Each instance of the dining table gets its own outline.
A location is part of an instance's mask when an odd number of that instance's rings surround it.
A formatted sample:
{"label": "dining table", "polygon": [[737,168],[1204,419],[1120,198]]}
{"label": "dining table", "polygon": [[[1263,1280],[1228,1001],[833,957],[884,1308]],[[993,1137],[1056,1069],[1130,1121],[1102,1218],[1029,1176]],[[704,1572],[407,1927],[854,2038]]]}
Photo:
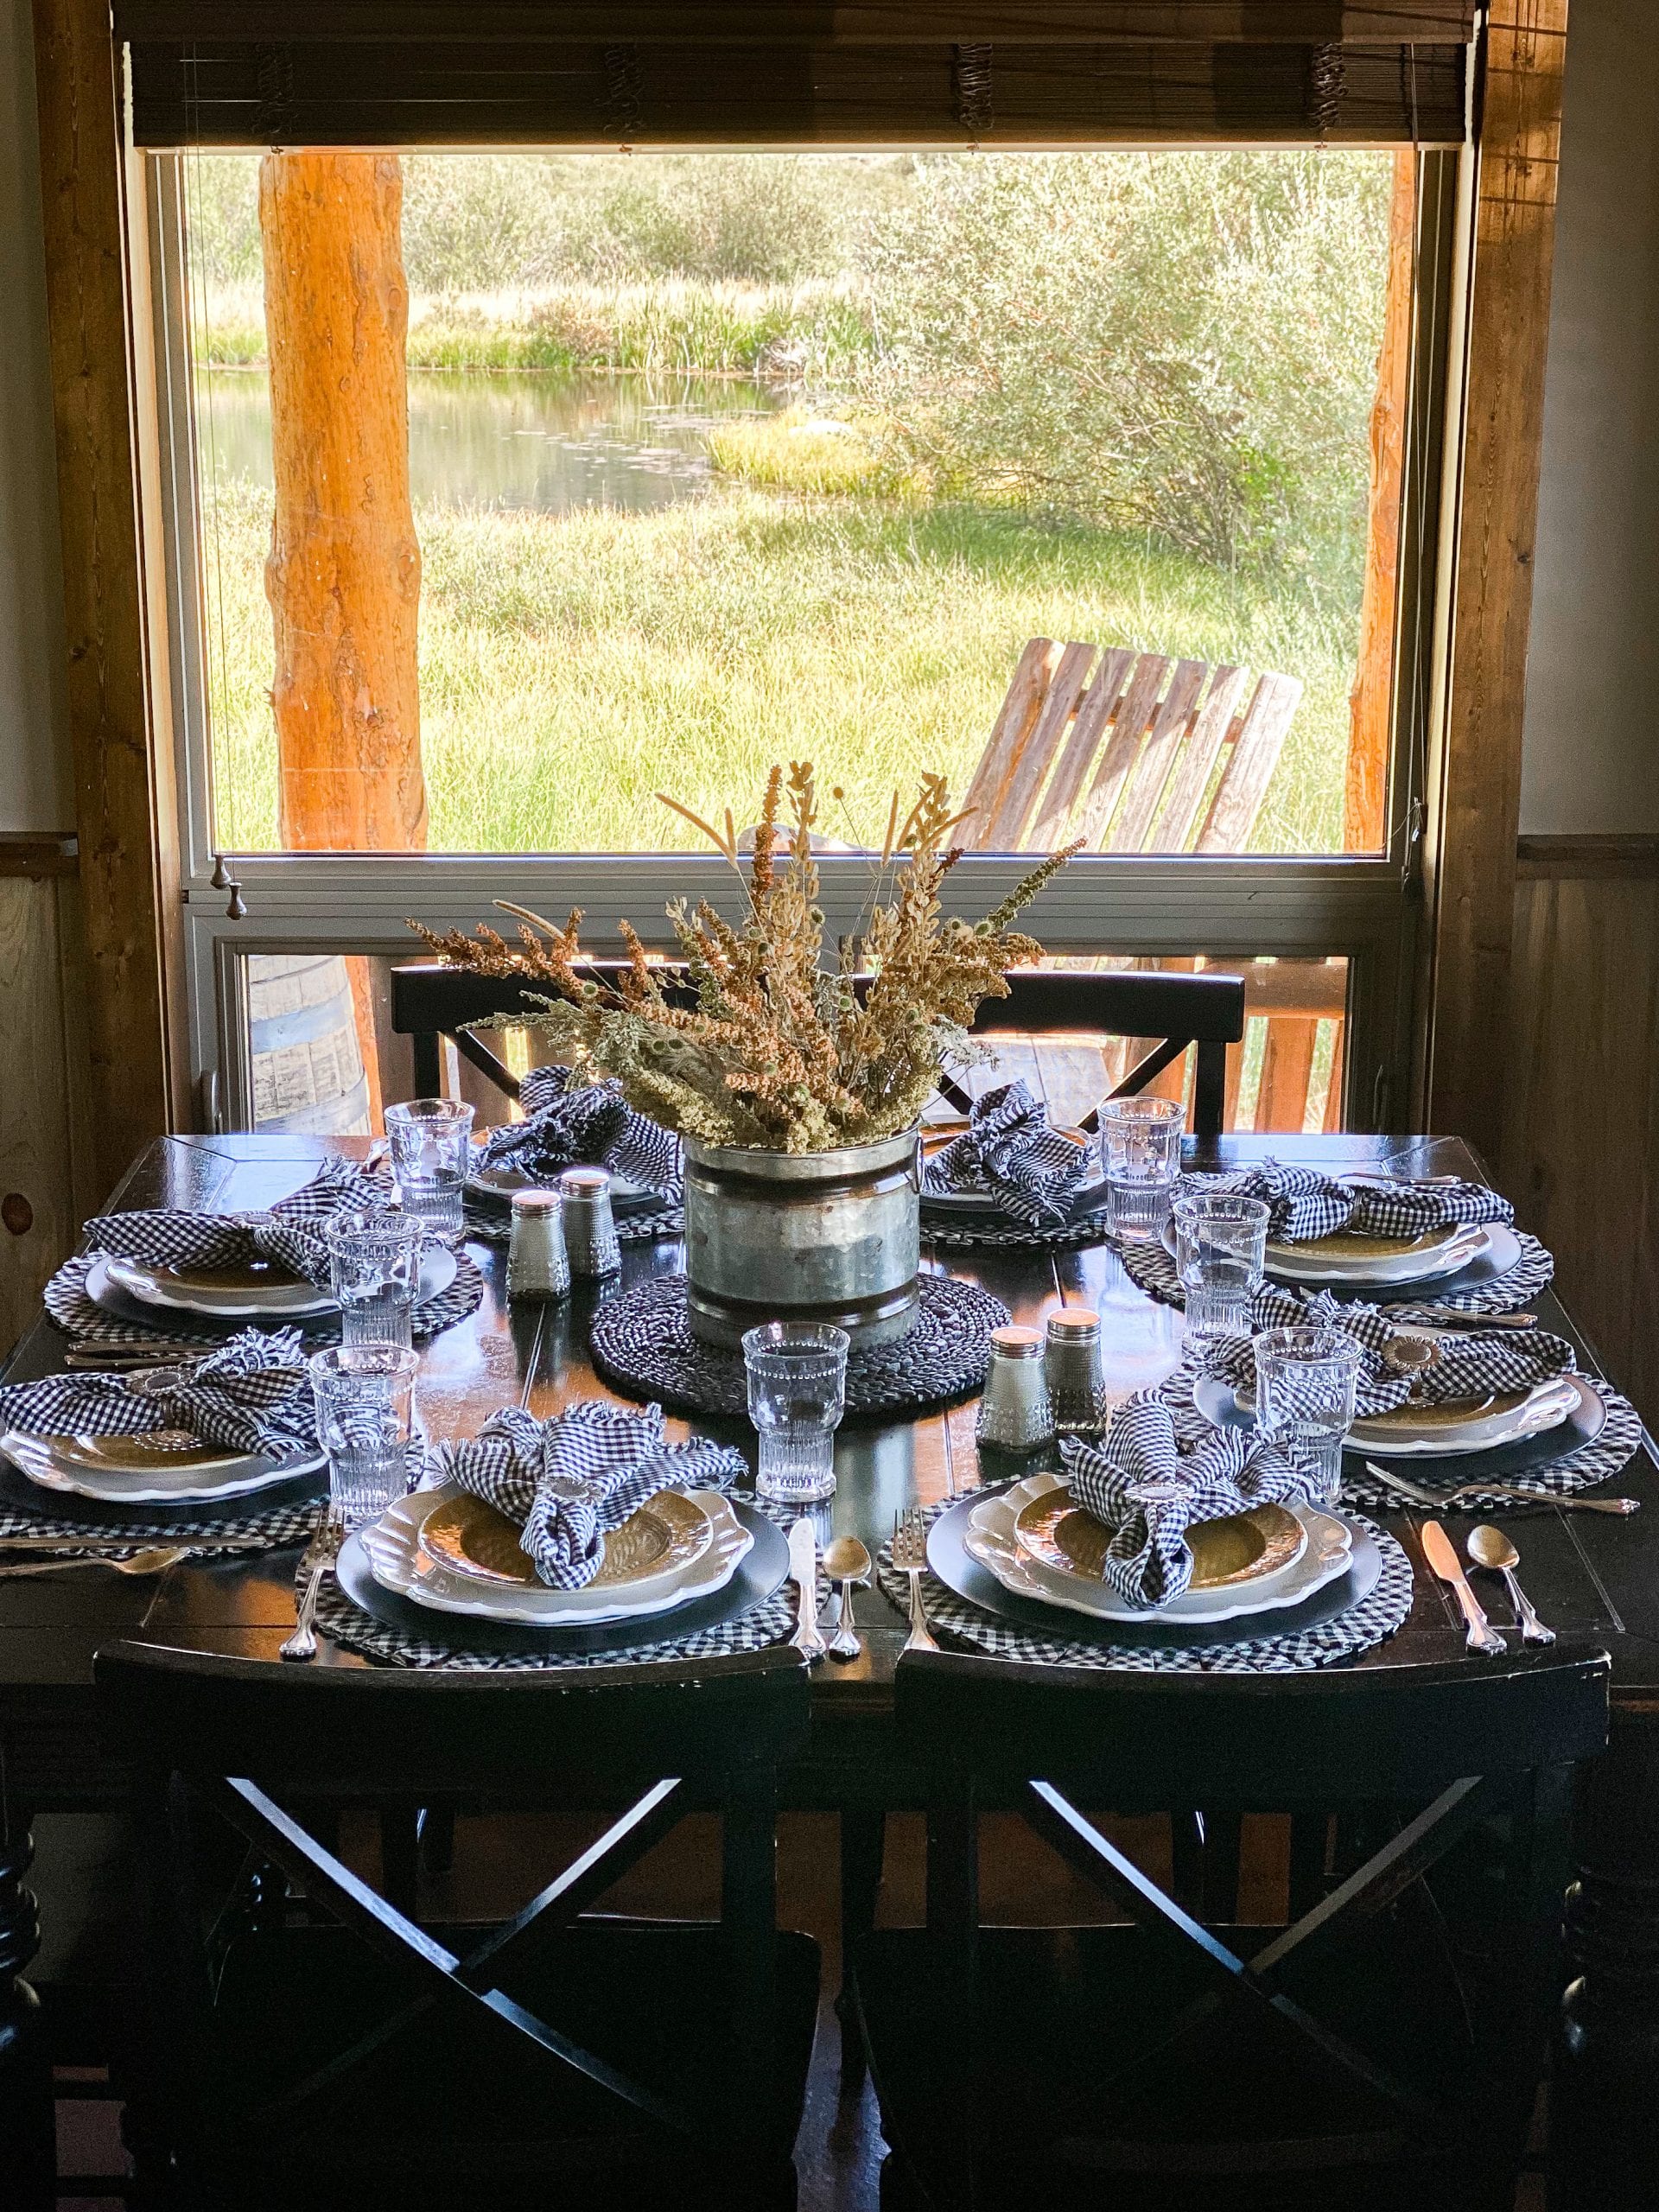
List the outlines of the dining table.
{"label": "dining table", "polygon": [[[1641,1501],[1630,1516],[1570,1511],[1542,1501],[1500,1517],[1521,1552],[1525,1588],[1546,1622],[1612,1654],[1611,1748],[1583,1779],[1562,1981],[1573,1980],[1573,2031],[1558,2059],[1554,2095],[1572,2109],[1571,2142],[1597,2171],[1554,2181],[1552,2205],[1650,2203],[1658,2128],[1642,2075],[1659,2052],[1659,1462],[1649,1440],[1603,1489]],[[26,2175],[53,2120],[27,1974],[40,1939],[29,1878],[31,1821],[42,1812],[120,1808],[127,1784],[118,1750],[100,1740],[92,1664],[99,1647],[125,1638],[272,1664],[295,1625],[297,1546],[248,1555],[193,1557],[146,1579],[95,1567],[0,1580],[0,2174]],[[598,1303],[644,1276],[679,1270],[677,1238],[625,1244],[621,1274],[553,1302],[509,1304],[504,1243],[468,1240],[486,1287],[477,1310],[439,1334],[421,1353],[416,1412],[429,1440],[462,1440],[510,1403],[543,1418],[590,1396],[617,1400],[590,1363],[588,1327]],[[1107,1386],[1117,1396],[1160,1382],[1179,1362],[1183,1317],[1137,1287],[1109,1243],[1061,1249],[933,1245],[924,1233],[924,1264],[980,1284],[1027,1324],[1070,1305],[1099,1312]],[[894,1747],[892,1692],[907,1624],[899,1607],[875,1586],[858,1594],[859,1658],[813,1669],[811,1749],[787,1786],[787,1802],[868,1815],[922,1802]],[[849,1534],[875,1554],[902,1511],[966,1495],[982,1481],[973,1400],[918,1416],[843,1423],[836,1443],[836,1495],[815,1513],[821,1541]],[[308,1180],[328,1155],[365,1156],[367,1138],[237,1133],[166,1136],[141,1154],[105,1211],[162,1206],[216,1211],[264,1209]],[[1227,1135],[1205,1164],[1230,1168],[1269,1157],[1325,1168],[1406,1177],[1484,1176],[1480,1160],[1456,1137],[1351,1135]],[[1391,1637],[1343,1665],[1370,1690],[1420,1668],[1490,1663],[1468,1652],[1452,1593],[1425,1567],[1414,1509],[1376,1516],[1406,1548],[1416,1580],[1410,1616]],[[1030,1048],[1020,1072],[1046,1084],[1056,1116],[1077,1111],[1077,1047]],[[61,1371],[68,1339],[43,1315],[14,1351],[3,1379],[23,1381]],[[1599,1373],[1594,1353],[1548,1289],[1529,1303],[1541,1325],[1572,1339],[1583,1370]],[[755,1451],[747,1423],[698,1421],[698,1431]],[[1514,1624],[1501,1581],[1483,1577],[1483,1595],[1497,1625]],[[350,1668],[372,1663],[324,1637],[315,1665]],[[26,2191],[5,2196],[15,2212],[51,2203]],[[1461,1545],[1472,1516],[1447,1516]]]}

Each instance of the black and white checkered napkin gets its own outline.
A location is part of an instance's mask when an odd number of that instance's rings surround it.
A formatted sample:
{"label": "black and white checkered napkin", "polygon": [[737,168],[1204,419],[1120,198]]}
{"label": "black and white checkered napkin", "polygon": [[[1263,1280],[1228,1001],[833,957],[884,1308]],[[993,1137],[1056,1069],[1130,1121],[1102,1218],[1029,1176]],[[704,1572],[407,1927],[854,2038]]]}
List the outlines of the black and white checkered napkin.
{"label": "black and white checkered napkin", "polygon": [[315,1449],[315,1407],[298,1331],[290,1328],[267,1334],[250,1328],[232,1338],[219,1351],[187,1364],[135,1375],[66,1374],[0,1389],[0,1428],[41,1435],[133,1435],[163,1431],[181,1432],[228,1450],[282,1457],[302,1446]]}
{"label": "black and white checkered napkin", "polygon": [[[1470,1330],[1436,1334],[1402,1325],[1397,1315],[1371,1304],[1340,1302],[1327,1290],[1307,1295],[1287,1289],[1265,1287],[1251,1301],[1251,1319],[1255,1331],[1286,1327],[1332,1328],[1347,1332],[1361,1343],[1362,1357],[1355,1401],[1357,1416],[1370,1417],[1412,1404],[1432,1405],[1477,1400],[1496,1394],[1530,1390],[1539,1383],[1575,1370],[1575,1354],[1567,1340],[1541,1331]],[[1256,1385],[1252,1336],[1241,1334],[1221,1338],[1205,1350],[1205,1363],[1239,1390],[1253,1395]],[[1426,1338],[1435,1346],[1432,1364],[1414,1373],[1402,1373],[1388,1356],[1402,1338]]]}
{"label": "black and white checkered napkin", "polygon": [[320,1286],[329,1281],[329,1256],[324,1234],[329,1220],[343,1211],[380,1211],[392,1202],[395,1188],[388,1173],[337,1159],[327,1160],[313,1180],[266,1211],[221,1215],[162,1208],[96,1217],[86,1224],[93,1250],[153,1267],[219,1268],[245,1265],[257,1258],[267,1259]]}
{"label": "black and white checkered napkin", "polygon": [[1106,1554],[1102,1577],[1130,1605],[1150,1609],[1183,1594],[1190,1585],[1194,1562],[1185,1532],[1195,1524],[1242,1513],[1255,1506],[1307,1497],[1306,1478],[1274,1447],[1241,1430],[1217,1430],[1188,1448],[1182,1448],[1169,1408],[1151,1394],[1139,1394],[1116,1409],[1105,1436],[1097,1446],[1071,1436],[1061,1440],[1061,1452],[1074,1501],[1115,1533]]}
{"label": "black and white checkered napkin", "polygon": [[641,1186],[677,1196],[682,1183],[681,1145],[677,1136],[629,1108],[614,1082],[572,1088],[573,1071],[552,1065],[531,1071],[523,1079],[519,1097],[526,1119],[493,1130],[480,1148],[480,1166],[515,1169],[538,1180],[550,1180],[572,1165],[600,1165]]}
{"label": "black and white checkered napkin", "polygon": [[701,1438],[676,1446],[666,1444],[661,1407],[652,1404],[639,1412],[589,1400],[543,1422],[513,1407],[493,1416],[475,1439],[440,1446],[430,1462],[433,1478],[450,1480],[486,1501],[522,1528],[521,1546],[541,1581],[555,1590],[580,1590],[595,1577],[603,1563],[606,1533],[621,1525],[649,1497],[664,1489],[721,1488],[747,1477],[747,1464],[739,1452]]}
{"label": "black and white checkered napkin", "polygon": [[1459,1223],[1513,1223],[1514,1211],[1511,1204],[1485,1185],[1467,1181],[1370,1183],[1326,1175],[1313,1169],[1269,1160],[1236,1176],[1183,1178],[1179,1195],[1219,1192],[1264,1199],[1269,1206],[1268,1235],[1274,1241],[1300,1243],[1343,1232],[1382,1238],[1410,1238]]}
{"label": "black and white checkered napkin", "polygon": [[1033,1229],[1064,1221],[1065,1200],[1085,1176],[1088,1155],[1073,1141],[1049,1128],[1046,1106],[1033,1097],[1025,1082],[1017,1080],[986,1094],[973,1103],[968,1130],[925,1163],[923,1179],[924,1195],[985,1190],[1011,1215]]}

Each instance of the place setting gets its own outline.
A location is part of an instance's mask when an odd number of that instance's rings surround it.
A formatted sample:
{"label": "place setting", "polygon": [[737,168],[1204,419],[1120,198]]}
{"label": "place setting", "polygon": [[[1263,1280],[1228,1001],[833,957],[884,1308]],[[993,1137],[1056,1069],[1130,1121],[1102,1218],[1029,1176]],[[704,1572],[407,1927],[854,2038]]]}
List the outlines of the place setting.
{"label": "place setting", "polygon": [[614,1080],[582,1083],[572,1068],[556,1064],[531,1068],[518,1087],[523,1118],[481,1133],[472,1139],[466,1187],[467,1217],[469,1231],[497,1243],[511,1236],[514,1200],[522,1193],[558,1191],[571,1173],[603,1172],[617,1237],[623,1243],[648,1242],[678,1232],[682,1224],[683,1157],[679,1138],[629,1106]]}
{"label": "place setting", "polygon": [[974,1101],[967,1118],[929,1120],[922,1129],[921,1215],[924,1232],[936,1248],[1000,1247],[1066,1249],[1101,1240],[1111,1196],[1095,1142],[1083,1128],[1051,1125],[1046,1107],[1021,1079],[988,1090]]}
{"label": "place setting", "polygon": [[86,1366],[152,1358],[161,1363],[226,1342],[251,1324],[293,1327],[309,1345],[350,1338],[357,1308],[389,1301],[402,1310],[411,1341],[423,1343],[478,1308],[484,1279],[458,1244],[462,1230],[459,1143],[452,1117],[433,1112],[448,1102],[418,1101],[386,1109],[393,1174],[345,1160],[327,1160],[312,1180],[265,1211],[218,1214],[153,1208],[95,1217],[86,1224],[89,1248],[57,1270],[42,1294],[48,1313],[73,1340],[69,1362]]}

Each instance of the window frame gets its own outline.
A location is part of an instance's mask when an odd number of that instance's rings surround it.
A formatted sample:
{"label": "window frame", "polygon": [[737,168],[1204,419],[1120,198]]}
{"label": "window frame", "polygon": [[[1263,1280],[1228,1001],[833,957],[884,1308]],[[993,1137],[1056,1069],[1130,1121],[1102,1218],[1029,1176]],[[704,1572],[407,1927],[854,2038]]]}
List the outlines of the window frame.
{"label": "window frame", "polygon": [[[1054,955],[1343,957],[1349,963],[1343,1126],[1383,1131],[1408,1109],[1420,969],[1422,831],[1448,669],[1457,421],[1474,156],[1469,147],[1418,151],[1417,273],[1408,365],[1385,852],[1355,855],[1080,855],[1043,893],[1032,925]],[[619,919],[650,925],[673,896],[729,900],[731,872],[710,855],[225,854],[246,913],[233,918],[212,833],[213,786],[182,181],[188,154],[145,154],[164,607],[174,735],[190,1083],[207,1128],[249,1127],[252,1110],[243,955],[305,950],[389,957],[417,957],[405,918],[462,929],[497,918],[500,897],[557,915],[580,905],[595,950],[613,950]],[[965,855],[948,882],[949,906],[970,916],[988,910],[1033,866],[1033,855]],[[832,932],[852,931],[868,892],[867,862],[829,855],[821,861],[822,901]]]}

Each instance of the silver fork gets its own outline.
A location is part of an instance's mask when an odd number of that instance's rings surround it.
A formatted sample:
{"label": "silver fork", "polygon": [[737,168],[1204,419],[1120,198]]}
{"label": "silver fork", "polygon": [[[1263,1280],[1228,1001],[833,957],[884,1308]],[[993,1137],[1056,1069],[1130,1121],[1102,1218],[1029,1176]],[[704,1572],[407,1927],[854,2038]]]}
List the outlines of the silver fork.
{"label": "silver fork", "polygon": [[301,1572],[306,1578],[295,1630],[279,1648],[279,1657],[283,1661],[307,1662],[315,1657],[318,1647],[313,1620],[323,1576],[338,1554],[343,1540],[343,1529],[328,1506],[322,1508],[317,1528],[301,1561]]}
{"label": "silver fork", "polygon": [[1639,1510],[1640,1500],[1626,1497],[1589,1497],[1561,1494],[1490,1480],[1471,1480],[1447,1492],[1436,1492],[1415,1484],[1373,1461],[1364,1462],[1367,1470],[1387,1486],[1415,1503],[1437,1510],[1471,1496],[1491,1496],[1518,1502],[1552,1505],[1562,1510],[1627,1516]]}
{"label": "silver fork", "polygon": [[938,1651],[940,1648],[929,1630],[920,1591],[920,1577],[926,1566],[926,1528],[919,1509],[911,1509],[895,1517],[891,1554],[894,1568],[908,1577],[909,1634],[903,1650]]}

